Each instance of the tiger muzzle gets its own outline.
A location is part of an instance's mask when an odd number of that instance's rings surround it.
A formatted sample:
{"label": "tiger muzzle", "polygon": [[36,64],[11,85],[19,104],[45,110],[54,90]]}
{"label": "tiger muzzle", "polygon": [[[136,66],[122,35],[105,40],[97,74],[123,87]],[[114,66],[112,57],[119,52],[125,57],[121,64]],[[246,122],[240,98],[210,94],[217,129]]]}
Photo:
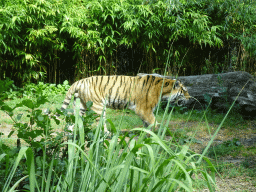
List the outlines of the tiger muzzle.
{"label": "tiger muzzle", "polygon": [[190,98],[182,97],[180,97],[177,101],[177,105],[180,106],[186,105],[188,102]]}

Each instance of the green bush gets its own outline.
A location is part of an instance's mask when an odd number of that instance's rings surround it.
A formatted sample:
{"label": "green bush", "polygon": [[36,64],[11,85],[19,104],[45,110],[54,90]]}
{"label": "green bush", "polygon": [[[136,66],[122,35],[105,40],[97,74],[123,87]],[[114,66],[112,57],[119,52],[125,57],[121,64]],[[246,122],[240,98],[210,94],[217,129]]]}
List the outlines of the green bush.
{"label": "green bush", "polygon": [[61,94],[66,94],[67,90],[71,87],[68,85],[68,81],[67,80],[62,83],[64,84],[58,84],[56,87],[56,84],[52,84],[40,82],[37,84],[31,83],[24,86],[23,91],[23,97],[32,97],[47,96],[51,96]]}
{"label": "green bush", "polygon": [[1,95],[0,93],[0,95],[2,98],[2,100],[9,99],[14,99],[22,97],[25,98],[37,98],[41,96],[51,97],[57,95],[62,94],[60,95],[65,95],[67,91],[70,87],[67,80],[62,83],[64,84],[57,84],[59,85],[40,82],[38,84],[30,83],[29,83],[25,85],[21,88],[19,88],[15,86],[13,81],[6,79],[8,80],[0,81],[0,90],[3,90]]}
{"label": "green bush", "polygon": [[9,93],[12,92],[10,93],[16,92],[18,88],[13,84],[14,82],[8,78],[4,79],[6,80],[0,80],[0,100],[4,100],[8,98],[9,98]]}

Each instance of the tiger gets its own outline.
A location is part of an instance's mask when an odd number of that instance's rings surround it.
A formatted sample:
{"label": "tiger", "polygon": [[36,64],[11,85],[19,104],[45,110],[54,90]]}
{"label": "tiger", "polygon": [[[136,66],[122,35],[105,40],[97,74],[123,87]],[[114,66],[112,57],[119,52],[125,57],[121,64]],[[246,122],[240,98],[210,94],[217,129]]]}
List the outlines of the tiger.
{"label": "tiger", "polygon": [[[72,95],[74,95],[74,104],[73,108],[75,108],[76,99],[80,98],[80,115],[84,115],[86,110],[86,103],[89,101],[93,102],[91,109],[100,116],[102,113],[104,120],[106,116],[106,111],[104,107],[115,109],[123,109],[127,108],[134,111],[140,118],[143,121],[145,128],[152,124],[157,124],[153,113],[160,100],[170,100],[170,102],[178,102],[181,104],[185,103],[189,100],[190,96],[187,89],[180,81],[152,75],[146,75],[144,76],[93,76],[79,80],[72,84],[67,93],[62,105],[61,110],[66,110],[70,103]],[[104,133],[109,134],[105,123],[104,125]]]}

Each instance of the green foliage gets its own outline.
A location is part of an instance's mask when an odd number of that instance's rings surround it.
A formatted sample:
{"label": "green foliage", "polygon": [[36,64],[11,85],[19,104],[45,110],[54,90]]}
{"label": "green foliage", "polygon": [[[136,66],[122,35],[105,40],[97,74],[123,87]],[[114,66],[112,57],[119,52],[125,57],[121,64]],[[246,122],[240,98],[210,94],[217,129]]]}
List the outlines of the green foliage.
{"label": "green foliage", "polygon": [[[14,127],[16,127],[18,131],[18,137],[22,139],[33,146],[38,144],[39,143],[35,140],[39,137],[44,136],[48,134],[50,135],[51,134],[53,130],[51,129],[47,129],[48,125],[50,122],[49,118],[47,115],[43,115],[41,110],[37,108],[41,105],[47,102],[46,98],[44,97],[38,97],[36,101],[35,102],[29,99],[22,100],[21,102],[17,104],[13,107],[9,107],[8,105],[4,104],[1,106],[1,110],[5,111],[12,119],[14,122]],[[15,118],[13,112],[16,108],[24,106],[28,109],[24,110],[30,113],[26,116],[29,118],[29,122],[25,123],[19,122],[23,114],[18,114]],[[9,136],[10,136],[14,133],[12,132],[11,132]],[[36,125],[36,129],[34,128]]]}
{"label": "green foliage", "polygon": [[228,155],[235,151],[236,150],[241,147],[241,145],[238,139],[234,138],[234,139],[230,141],[226,141],[221,144],[214,146],[210,148],[209,149],[207,153],[208,156],[211,157],[221,156]]}
{"label": "green foliage", "polygon": [[[70,46],[76,57],[79,61],[83,61],[81,53],[85,51],[95,53],[98,57],[99,61],[107,62],[107,58],[111,57],[116,50],[117,46],[124,44],[130,47],[137,45],[147,52],[152,51],[158,54],[159,58],[163,57],[163,64],[171,44],[181,38],[187,38],[192,42],[199,45],[206,45],[219,46],[223,43],[219,37],[218,31],[222,28],[219,24],[213,25],[209,17],[201,7],[204,3],[200,1],[183,1],[182,3],[178,1],[169,2],[165,1],[152,1],[148,2],[143,0],[139,1],[102,0],[78,1],[52,0],[48,1],[42,0],[20,0],[12,1],[8,0],[0,4],[0,12],[1,16],[0,23],[0,65],[2,69],[0,76],[18,77],[22,83],[29,82],[33,79],[39,80],[45,77],[46,69],[49,62],[52,63],[58,58],[57,51],[63,51],[68,50]],[[177,47],[176,57],[186,49]],[[72,39],[73,44],[69,45],[68,40]]]}
{"label": "green foliage", "polygon": [[[111,139],[107,139],[101,136],[101,127],[99,126],[96,131],[90,145],[81,137],[77,140],[74,134],[73,139],[61,144],[53,145],[57,147],[50,153],[46,153],[51,145],[46,139],[44,144],[38,141],[38,147],[42,149],[40,156],[35,150],[35,146],[23,147],[18,152],[15,157],[9,157],[6,152],[0,158],[0,167],[5,169],[5,183],[0,182],[3,191],[21,190],[38,191],[83,191],[155,191],[162,190],[175,191],[179,190],[192,191],[199,188],[199,182],[203,182],[211,191],[214,191],[214,175],[210,175],[196,162],[198,154],[191,154],[188,150],[188,146],[178,147],[172,144],[172,148],[177,148],[178,154],[172,150],[170,145],[165,142],[152,132],[147,129],[138,129],[131,130],[141,132],[140,136],[136,139],[132,137],[127,141],[124,136],[120,135],[118,130]],[[83,123],[79,117],[78,112],[76,110],[74,132],[79,131],[80,136],[84,134]],[[33,110],[38,104],[28,100],[22,103],[22,104]],[[207,158],[203,157],[213,174],[215,169]],[[63,156],[59,149],[67,146],[67,156]],[[146,137],[146,133],[151,135],[151,138]],[[12,110],[5,107],[6,112]],[[13,160],[8,163],[8,158]],[[87,148],[83,147],[87,144]]]}
{"label": "green foliage", "polygon": [[0,81],[0,86],[2,85],[3,88],[0,88],[4,90],[2,94],[0,94],[1,95],[3,100],[8,99],[15,99],[20,97],[31,98],[37,98],[41,96],[51,97],[54,96],[61,94],[66,94],[66,92],[70,87],[67,80],[62,83],[64,84],[57,84],[59,85],[40,82],[37,84],[31,83],[27,83],[23,88],[19,88],[15,86],[11,80],[3,80],[5,81]]}
{"label": "green foliage", "polygon": [[45,56],[53,56],[52,52],[44,51],[41,49],[49,50],[54,47],[58,48],[59,41],[54,32],[56,32],[55,21],[57,14],[58,1],[25,1],[18,0],[14,1],[6,1],[2,3],[0,11],[1,17],[0,23],[1,29],[0,43],[1,55],[1,60],[6,62],[1,62],[1,66],[3,69],[1,76],[3,77],[8,76],[10,77],[16,75],[22,83],[23,81],[29,82],[33,79],[42,79],[44,76],[47,68],[43,65]]}
{"label": "green foliage", "polygon": [[[40,183],[44,183],[43,181],[48,168],[51,173],[53,164],[56,167],[55,174],[61,174],[65,169],[66,161],[65,161],[67,154],[66,147],[61,145],[66,137],[66,132],[71,132],[64,128],[65,132],[56,132],[51,125],[50,119],[52,119],[59,125],[60,121],[54,116],[51,118],[47,115],[42,113],[39,107],[47,102],[48,102],[45,97],[38,97],[36,101],[29,99],[24,99],[13,107],[11,107],[5,104],[0,105],[0,109],[6,112],[11,118],[13,120],[14,126],[17,131],[18,140],[19,138],[26,142],[28,147],[22,148],[12,149],[0,141],[1,151],[0,162],[3,161],[0,165],[0,172],[6,183],[0,182],[0,188],[7,190],[6,186],[11,185],[15,182],[21,179],[22,175],[29,175],[29,181],[25,179],[22,183],[20,189],[27,189],[34,190],[35,172],[39,177]],[[93,137],[92,131],[88,128],[96,117],[93,116],[94,112],[90,111],[92,104],[90,101],[87,105],[88,109],[86,112],[86,117],[81,119],[83,127],[83,136],[81,140],[87,140],[87,146],[90,146],[90,141]],[[28,121],[26,122],[21,121],[22,113],[14,116],[13,111],[19,107],[24,107],[28,108],[24,112],[28,111]],[[59,113],[65,116],[65,121],[71,123],[75,123],[75,116],[64,111]],[[11,164],[15,165],[11,171],[10,170]],[[13,134],[13,130],[8,136],[9,137]],[[44,184],[39,186],[44,188]],[[12,181],[8,178],[13,177]],[[50,178],[48,178],[48,182],[50,182]],[[23,160],[25,156],[26,161]],[[26,152],[26,155],[23,153]],[[14,183],[14,186],[17,187]]]}
{"label": "green foliage", "polygon": [[23,97],[30,97],[47,96],[51,96],[61,94],[66,94],[66,91],[71,87],[68,85],[68,81],[67,80],[62,84],[58,84],[56,87],[56,84],[51,84],[40,82],[37,84],[31,83],[26,85],[23,89]]}
{"label": "green foliage", "polygon": [[2,81],[0,79],[0,100],[4,100],[4,99],[8,98],[8,94],[7,91],[11,90],[11,87],[14,86],[13,81],[8,78],[7,79]]}
{"label": "green foliage", "polygon": [[[141,49],[144,53],[156,57],[157,65],[151,68],[161,70],[164,68],[167,56],[171,52],[170,68],[179,68],[183,65],[184,72],[189,67],[192,71],[199,68],[196,66],[192,67],[187,63],[191,61],[193,51],[188,54],[188,49],[197,51],[197,47],[213,46],[217,49],[230,39],[241,44],[240,48],[244,49],[251,56],[255,56],[256,52],[255,45],[255,25],[256,17],[254,13],[256,5],[255,1],[243,0],[214,0],[154,1],[138,0],[134,1],[106,0],[73,1],[59,0],[14,0],[8,0],[0,2],[0,63],[1,69],[0,74],[1,78],[9,77],[23,83],[43,80],[47,71],[48,64],[54,67],[61,51],[72,51],[79,67],[77,72],[84,75],[88,72],[95,73],[101,72],[108,73],[103,64],[117,62],[113,58],[119,46],[124,45]],[[208,58],[205,65],[199,65],[200,72],[206,73],[213,67],[215,72],[219,72],[219,67],[224,68],[223,63],[214,63]],[[83,57],[90,54],[97,60],[92,62],[98,65],[92,68],[88,63],[84,63]],[[239,55],[232,55],[234,62],[238,59]]]}
{"label": "green foliage", "polygon": [[[17,136],[26,142],[27,146],[16,149],[11,149],[0,141],[2,155],[0,157],[0,168],[1,176],[0,187],[5,191],[19,190],[40,191],[79,191],[83,190],[88,191],[156,191],[161,190],[176,191],[180,189],[187,191],[192,191],[199,188],[199,182],[203,182],[212,191],[214,191],[215,176],[207,173],[197,161],[199,154],[191,154],[187,145],[181,147],[166,142],[150,130],[138,128],[130,131],[140,133],[136,140],[134,135],[127,141],[126,136],[119,135],[120,131],[110,122],[112,129],[114,132],[112,139],[106,139],[102,132],[103,119],[101,119],[98,126],[95,131],[90,131],[91,124],[95,119],[94,114],[91,110],[86,111],[86,115],[83,119],[79,115],[79,98],[77,101],[77,108],[74,115],[69,113],[69,110],[61,112],[57,110],[58,113],[63,116],[68,125],[74,124],[74,130],[73,135],[67,136],[64,134],[69,131],[59,133],[52,129],[50,117],[42,112],[39,107],[47,102],[46,96],[37,97],[37,95],[42,95],[42,89],[38,88],[35,99],[24,99],[12,107],[4,103],[0,104],[0,109],[4,111],[11,117],[18,132]],[[28,121],[21,121],[22,114],[14,115],[14,110],[19,107],[23,107],[28,114]],[[211,173],[215,173],[215,169],[207,158],[201,157],[206,161]],[[58,125],[60,121],[53,115],[52,118]],[[89,109],[92,105],[91,101],[86,104]],[[64,143],[63,142],[67,137],[68,141]],[[149,137],[145,134],[152,135]],[[9,136],[14,133],[12,131]]]}
{"label": "green foliage", "polygon": [[[184,130],[178,130],[175,134],[168,132],[168,121],[164,127],[162,122],[157,135],[148,129],[137,128],[132,130],[128,139],[126,135],[121,135],[118,125],[117,126],[109,120],[114,133],[112,139],[107,139],[103,135],[102,126],[103,120],[101,119],[98,127],[93,132],[90,128],[96,117],[92,111],[88,110],[85,118],[79,118],[77,109],[75,115],[68,113],[74,110],[68,110],[63,112],[57,111],[61,116],[61,119],[65,119],[67,124],[75,124],[74,131],[74,135],[66,136],[67,131],[59,133],[51,127],[51,122],[48,116],[41,113],[40,107],[46,102],[46,98],[37,96],[45,94],[42,89],[47,89],[44,84],[41,84],[34,93],[33,99],[25,99],[11,107],[4,103],[0,103],[0,108],[8,113],[13,119],[18,132],[18,137],[26,142],[27,146],[13,149],[6,145],[0,139],[0,188],[4,191],[18,190],[41,191],[82,191],[82,189],[89,191],[157,191],[161,190],[176,191],[182,190],[187,191],[200,191],[200,189],[208,187],[210,191],[214,191],[214,185],[215,181],[214,176],[216,170],[205,154],[220,155],[227,154],[227,151],[236,150],[240,147],[239,141],[235,140],[224,142],[220,149],[217,145],[214,149],[215,153],[211,147],[214,137],[214,135],[208,145],[209,151],[205,150],[203,155],[195,154],[190,151],[187,144],[196,143],[201,142],[193,138],[186,135]],[[21,120],[22,114],[15,115],[14,110],[19,107],[24,107],[24,113],[28,112],[27,120]],[[178,107],[175,113],[166,113],[168,120],[175,115],[176,112],[186,114],[183,109]],[[203,111],[199,112],[195,110],[191,112],[193,116],[199,116],[207,118]],[[167,132],[172,136],[172,141],[165,141],[164,138]],[[54,92],[55,88],[48,84],[49,89]],[[92,102],[88,102],[86,107],[91,108]],[[52,116],[51,118],[58,124],[56,117]],[[255,173],[252,170],[249,174],[254,177]],[[244,166],[248,166],[248,162],[243,162]],[[67,142],[63,143],[65,139],[69,139]],[[223,126],[223,121],[218,129]],[[236,174],[237,170],[231,173]],[[202,158],[205,162],[201,163]]]}
{"label": "green foliage", "polygon": [[[0,62],[1,70],[0,75],[3,79],[7,77],[20,79],[19,83],[30,82],[34,80],[39,81],[44,79],[49,64],[53,66],[59,58],[58,52],[67,51],[72,51],[78,62],[78,73],[104,71],[105,74],[107,69],[101,64],[112,63],[118,46],[123,45],[130,47],[137,47],[145,53],[157,56],[157,65],[152,68],[162,70],[167,56],[170,50],[171,58],[170,67],[178,68],[185,63],[184,70],[189,67],[189,58],[184,58],[189,50],[209,46],[218,48],[223,45],[223,41],[230,39],[240,43],[242,48],[246,50],[250,56],[255,56],[256,52],[255,45],[255,25],[256,17],[254,13],[256,5],[255,1],[243,0],[213,0],[155,1],[138,0],[134,1],[106,0],[73,1],[59,0],[14,0],[7,0],[0,3]],[[201,72],[207,72],[213,66],[214,72],[218,72],[218,68],[223,64],[215,63],[211,64],[210,57],[206,62],[206,66],[200,66]],[[84,64],[84,54],[92,54],[99,62],[96,67],[91,69],[88,62]],[[233,55],[234,59],[239,56]]]}

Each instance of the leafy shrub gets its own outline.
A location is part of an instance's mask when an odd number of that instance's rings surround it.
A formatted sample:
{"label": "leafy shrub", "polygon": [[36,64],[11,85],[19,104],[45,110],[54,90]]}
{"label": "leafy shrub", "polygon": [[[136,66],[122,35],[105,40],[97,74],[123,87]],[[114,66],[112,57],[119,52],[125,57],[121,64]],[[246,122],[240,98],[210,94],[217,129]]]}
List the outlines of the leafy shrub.
{"label": "leafy shrub", "polygon": [[18,90],[17,92],[18,88],[14,85],[14,81],[13,81],[8,78],[4,79],[6,80],[0,80],[0,99],[3,100],[4,100],[11,97],[9,96],[12,95],[14,93],[15,93],[17,97],[18,95]]}
{"label": "leafy shrub", "polygon": [[[45,96],[37,97],[36,101],[29,99],[24,99],[13,107],[11,107],[3,103],[0,105],[0,109],[6,112],[12,119],[17,132],[18,139],[25,141],[28,147],[27,155],[33,156],[33,160],[35,160],[37,167],[36,174],[42,178],[45,173],[43,170],[50,168],[51,161],[57,169],[55,170],[55,174],[60,174],[66,170],[67,160],[66,162],[67,154],[67,146],[62,146],[63,142],[70,137],[65,134],[69,132],[65,127],[64,132],[56,132],[51,125],[51,119],[53,119],[58,126],[60,122],[55,116],[50,116],[41,112],[43,111],[38,108],[48,101]],[[3,161],[0,165],[0,172],[3,176],[5,181],[8,177],[7,171],[11,164],[15,164],[15,160],[19,159],[18,154],[20,147],[12,149],[6,145],[0,142],[1,147],[0,151],[2,155],[0,157],[0,162]],[[96,117],[94,117],[94,112],[90,110],[93,102],[88,102],[87,105],[86,117],[81,117],[83,132],[81,141],[87,140],[89,146],[90,142],[93,138],[92,130],[88,128]],[[12,184],[25,175],[29,174],[29,170],[27,170],[26,158],[22,157],[16,171],[12,176],[13,178]],[[27,107],[24,111],[28,112],[27,118],[28,116],[29,118],[27,122],[21,122],[20,120],[24,113],[18,114],[15,118],[13,111],[19,107]],[[64,121],[68,122],[67,125],[74,124],[76,119],[75,116],[67,111],[61,112],[57,110],[58,113],[65,116]],[[21,182],[19,190],[29,189],[28,185],[29,183],[27,179]],[[0,188],[4,188],[4,184],[0,181]],[[10,137],[14,132],[12,131],[8,137]]]}
{"label": "leafy shrub", "polygon": [[34,98],[36,98],[42,96],[47,96],[45,97],[61,94],[66,94],[66,92],[70,87],[67,80],[62,83],[64,84],[58,84],[56,87],[56,84],[52,84],[40,82],[38,84],[30,83],[26,84],[23,88],[19,88],[14,85],[13,82],[14,81],[7,80],[5,81],[0,81],[0,90],[2,89],[4,90],[2,96],[3,100],[6,99],[15,99],[19,97]]}
{"label": "leafy shrub", "polygon": [[28,84],[24,87],[23,94],[23,96],[30,97],[47,96],[55,95],[60,94],[66,94],[66,92],[69,88],[68,82],[67,80],[63,82],[63,85],[59,84],[56,87],[56,84],[52,84],[40,82],[37,84],[32,83]]}

